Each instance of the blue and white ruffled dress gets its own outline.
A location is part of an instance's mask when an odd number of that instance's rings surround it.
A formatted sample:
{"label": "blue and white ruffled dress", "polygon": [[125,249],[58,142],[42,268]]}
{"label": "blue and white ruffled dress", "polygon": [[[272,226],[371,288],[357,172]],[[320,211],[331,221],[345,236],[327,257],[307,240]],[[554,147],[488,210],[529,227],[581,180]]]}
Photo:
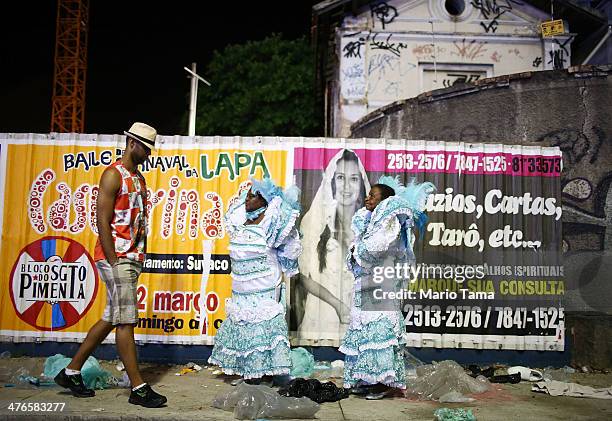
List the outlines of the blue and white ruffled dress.
{"label": "blue and white ruffled dress", "polygon": [[215,343],[209,363],[219,366],[224,373],[242,376],[246,379],[259,378],[265,375],[289,374],[291,368],[290,347],[285,315],[284,286],[281,273],[291,276],[298,272],[298,258],[302,249],[295,223],[300,213],[276,196],[269,203],[262,221],[256,225],[246,225],[246,212],[243,200],[227,211],[225,220],[230,239],[229,247],[232,270],[232,297],[226,304],[226,317],[215,338]]}
{"label": "blue and white ruffled dress", "polygon": [[[353,217],[352,226],[355,236],[353,253],[349,252],[346,263],[355,276],[349,326],[339,350],[345,354],[344,387],[353,387],[359,383],[372,384],[380,383],[392,387],[404,389],[406,385],[403,349],[405,345],[405,331],[401,309],[401,301],[391,300],[382,304],[372,304],[372,291],[365,290],[379,285],[371,281],[375,267],[394,266],[398,263],[414,263],[414,256],[411,246],[411,229],[413,225],[412,210],[406,202],[395,195],[379,203],[373,213],[362,207]],[[391,281],[391,287],[397,291],[405,280],[396,279]]]}

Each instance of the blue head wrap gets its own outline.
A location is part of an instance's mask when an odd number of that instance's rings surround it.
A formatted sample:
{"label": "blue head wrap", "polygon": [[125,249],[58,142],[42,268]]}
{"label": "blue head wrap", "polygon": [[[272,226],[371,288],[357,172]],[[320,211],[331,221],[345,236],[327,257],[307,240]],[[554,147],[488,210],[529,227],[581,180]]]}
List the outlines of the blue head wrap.
{"label": "blue head wrap", "polygon": [[427,215],[424,213],[427,197],[436,190],[435,186],[430,182],[417,183],[413,177],[406,186],[403,186],[398,176],[393,177],[389,176],[382,176],[377,183],[386,185],[390,187],[395,191],[395,195],[407,202],[409,207],[412,209],[414,222],[420,233],[422,234],[427,221]]}
{"label": "blue head wrap", "polygon": [[260,194],[265,200],[268,203],[276,197],[280,197],[283,201],[285,203],[295,210],[300,210],[299,197],[300,191],[298,187],[294,185],[284,191],[274,183],[274,181],[270,178],[264,178],[261,180],[251,179],[252,184],[251,189],[254,194]]}

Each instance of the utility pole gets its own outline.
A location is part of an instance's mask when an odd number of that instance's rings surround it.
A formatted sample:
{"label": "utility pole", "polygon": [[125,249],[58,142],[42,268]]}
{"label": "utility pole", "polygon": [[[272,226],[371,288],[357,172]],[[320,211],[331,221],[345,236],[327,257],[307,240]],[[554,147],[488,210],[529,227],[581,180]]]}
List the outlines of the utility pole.
{"label": "utility pole", "polygon": [[198,80],[202,81],[209,86],[211,86],[211,84],[196,73],[196,63],[192,63],[191,70],[186,67],[183,68],[191,75],[190,101],[189,110],[189,117],[188,136],[195,136],[195,124],[197,105],[197,98]]}

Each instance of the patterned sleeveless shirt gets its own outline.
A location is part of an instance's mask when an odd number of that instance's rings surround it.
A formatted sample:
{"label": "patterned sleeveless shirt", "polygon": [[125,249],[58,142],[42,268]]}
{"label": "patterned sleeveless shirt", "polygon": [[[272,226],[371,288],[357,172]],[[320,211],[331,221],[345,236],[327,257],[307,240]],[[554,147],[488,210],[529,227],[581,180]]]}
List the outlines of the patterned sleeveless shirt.
{"label": "patterned sleeveless shirt", "polygon": [[[147,219],[146,197],[147,193],[145,179],[140,173],[130,173],[120,160],[111,165],[121,174],[121,187],[115,198],[114,213],[111,223],[111,231],[115,247],[116,258],[126,258],[140,262],[144,262],[147,226]],[[106,260],[99,237],[95,247],[94,257],[95,261]]]}

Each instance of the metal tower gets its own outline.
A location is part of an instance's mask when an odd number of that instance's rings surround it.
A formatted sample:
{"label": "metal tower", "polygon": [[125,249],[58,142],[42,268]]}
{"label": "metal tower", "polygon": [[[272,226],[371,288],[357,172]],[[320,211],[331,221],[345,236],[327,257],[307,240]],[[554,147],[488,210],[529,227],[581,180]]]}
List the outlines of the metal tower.
{"label": "metal tower", "polygon": [[55,53],[54,80],[52,103],[51,132],[69,132],[82,133],[84,129],[85,89],[85,81],[87,66],[87,44],[89,9],[89,0],[58,0]]}

